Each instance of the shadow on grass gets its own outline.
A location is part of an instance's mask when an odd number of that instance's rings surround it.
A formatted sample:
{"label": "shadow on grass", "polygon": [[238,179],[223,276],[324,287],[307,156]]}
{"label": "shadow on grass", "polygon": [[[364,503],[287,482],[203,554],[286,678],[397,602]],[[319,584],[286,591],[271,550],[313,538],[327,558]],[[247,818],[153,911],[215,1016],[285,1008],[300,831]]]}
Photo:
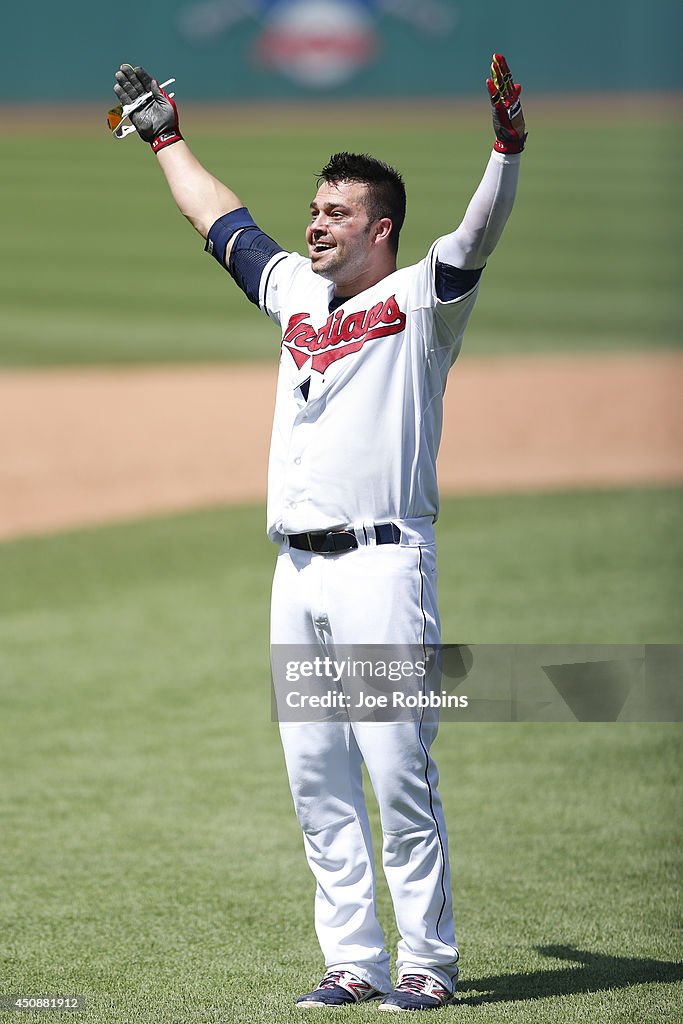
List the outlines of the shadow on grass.
{"label": "shadow on grass", "polygon": [[609,956],[559,945],[535,947],[542,955],[574,962],[570,967],[535,971],[527,974],[490,976],[458,983],[458,1004],[463,1005],[476,1005],[501,1001],[528,1000],[624,988],[638,984],[657,982],[673,982],[683,980],[683,964],[659,960]]}

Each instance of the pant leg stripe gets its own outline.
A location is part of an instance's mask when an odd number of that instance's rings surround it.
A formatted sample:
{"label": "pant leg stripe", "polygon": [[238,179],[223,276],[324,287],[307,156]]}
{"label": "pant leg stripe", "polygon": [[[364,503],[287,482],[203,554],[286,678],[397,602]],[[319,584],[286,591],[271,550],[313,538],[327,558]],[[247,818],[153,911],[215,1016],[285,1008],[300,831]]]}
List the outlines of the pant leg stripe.
{"label": "pant leg stripe", "polygon": [[[454,949],[455,959],[459,959],[457,948],[443,938],[438,929],[446,906],[447,900],[445,885],[445,876],[446,860],[443,840],[433,805],[433,794],[429,776],[429,770],[431,758],[423,739],[422,730],[425,708],[421,709],[418,731],[418,737],[425,756],[425,781],[428,789],[430,813],[435,826],[441,857],[442,864],[440,882],[442,897],[442,904],[436,921],[436,934],[442,943]],[[422,548],[418,546],[418,567],[420,582],[420,606],[423,618],[422,645],[426,655],[426,641],[427,618],[424,606],[424,579],[422,569]],[[426,674],[422,686],[422,691],[426,696]]]}

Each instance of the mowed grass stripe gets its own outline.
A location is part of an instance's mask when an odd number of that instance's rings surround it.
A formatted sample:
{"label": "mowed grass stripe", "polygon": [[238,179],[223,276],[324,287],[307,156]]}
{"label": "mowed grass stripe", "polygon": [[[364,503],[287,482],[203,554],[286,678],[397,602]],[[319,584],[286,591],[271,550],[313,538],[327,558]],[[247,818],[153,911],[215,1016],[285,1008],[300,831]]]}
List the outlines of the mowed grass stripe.
{"label": "mowed grass stripe", "polygon": [[[437,528],[439,575],[444,640],[481,643],[576,643],[679,642],[681,631],[681,566],[683,551],[679,527],[683,498],[680,488],[665,489],[445,498]],[[78,628],[79,611],[101,606],[114,613],[130,599],[141,610],[148,597],[198,585],[219,608],[221,620],[238,638],[263,635],[249,619],[251,599],[262,624],[276,550],[265,536],[264,508],[240,507],[197,512],[0,544],[0,609],[8,642],[12,624],[22,624],[22,633],[31,632],[30,615],[65,617],[71,628]]]}
{"label": "mowed grass stripe", "polygon": [[[0,362],[9,365],[271,358],[276,332],[202,251],[202,242],[177,213],[147,147],[132,139],[119,143],[94,133],[51,140],[47,167],[44,146],[34,138],[5,136],[2,182],[11,197],[0,241],[0,298],[7,313],[0,348]],[[541,114],[532,129],[517,206],[497,254],[491,259],[466,343],[481,352],[574,348],[581,349],[679,345],[681,316],[678,249],[681,216],[674,189],[681,170],[679,154],[669,145],[673,123],[642,123],[637,146],[624,153],[623,140],[631,122],[612,118],[604,127],[563,120],[562,129]],[[457,225],[488,158],[490,136],[484,107],[481,128],[466,121],[445,132],[409,119],[405,127],[338,120],[334,126],[338,146],[375,152],[402,168],[408,185],[409,209],[401,245],[402,266],[421,259],[432,240]],[[200,159],[236,189],[259,222],[286,247],[300,249],[316,172],[329,155],[330,143],[292,116],[288,131],[260,137],[245,128],[208,134],[185,129]]]}
{"label": "mowed grass stripe", "polygon": [[[275,550],[263,537],[263,509],[212,511],[0,545],[0,715],[0,808],[2,975],[5,992],[86,994],[89,1022],[293,1023],[293,999],[317,980],[322,967],[312,925],[313,890],[291,804],[275,725],[271,723],[267,640],[268,594]],[[463,957],[460,1013],[477,1023],[675,1020],[680,998],[675,896],[680,886],[680,727],[663,725],[444,725],[435,748],[451,834],[458,930]],[[680,491],[625,492],[446,501],[439,526],[440,582],[445,639],[475,642],[664,642],[680,640]],[[386,887],[380,883],[379,908],[392,947],[397,938]],[[375,1019],[375,1008],[358,1008],[353,1018]],[[372,824],[379,849],[379,824],[373,807]]]}

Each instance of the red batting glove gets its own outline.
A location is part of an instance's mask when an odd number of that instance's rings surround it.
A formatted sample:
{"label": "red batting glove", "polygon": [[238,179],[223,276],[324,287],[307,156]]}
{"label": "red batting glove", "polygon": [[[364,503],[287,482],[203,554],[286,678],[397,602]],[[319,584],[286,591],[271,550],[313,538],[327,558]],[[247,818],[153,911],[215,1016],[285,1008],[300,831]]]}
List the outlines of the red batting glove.
{"label": "red batting glove", "polygon": [[493,124],[496,137],[494,148],[498,153],[514,154],[523,152],[527,135],[520,100],[522,85],[514,83],[505,57],[499,54],[494,54],[491,66],[491,77],[486,82],[492,105]]}

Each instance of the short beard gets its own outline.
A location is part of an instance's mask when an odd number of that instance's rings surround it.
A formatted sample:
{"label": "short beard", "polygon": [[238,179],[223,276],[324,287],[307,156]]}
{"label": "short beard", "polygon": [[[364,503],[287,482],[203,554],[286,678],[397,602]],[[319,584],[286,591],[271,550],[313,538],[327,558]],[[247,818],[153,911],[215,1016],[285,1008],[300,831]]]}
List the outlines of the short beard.
{"label": "short beard", "polygon": [[[324,268],[322,267],[316,268],[311,261],[311,268],[313,272],[325,280],[335,284],[344,283],[335,281],[335,275],[337,270],[343,270],[344,267],[334,263],[332,259],[330,269]],[[370,221],[363,230],[366,235],[370,235],[371,225]],[[338,250],[335,249],[335,255]]]}

